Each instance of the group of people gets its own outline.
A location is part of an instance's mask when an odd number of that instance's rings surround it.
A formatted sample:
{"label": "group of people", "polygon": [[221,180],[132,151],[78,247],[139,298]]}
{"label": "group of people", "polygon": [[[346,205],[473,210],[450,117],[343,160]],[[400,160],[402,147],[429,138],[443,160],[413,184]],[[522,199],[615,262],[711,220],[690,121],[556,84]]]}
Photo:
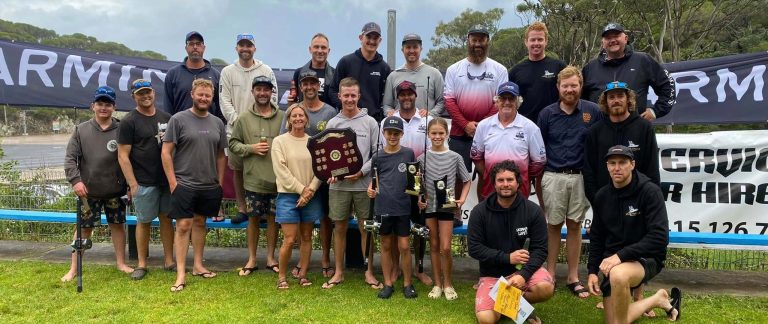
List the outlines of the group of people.
{"label": "group of people", "polygon": [[[432,287],[429,298],[458,299],[452,280],[451,240],[455,220],[469,193],[473,173],[478,176],[478,204],[471,210],[468,228],[469,254],[481,264],[475,307],[478,322],[494,322],[501,319],[488,292],[502,275],[532,303],[547,301],[554,294],[556,265],[562,225],[566,225],[567,288],[576,296],[603,295],[606,322],[630,322],[656,307],[664,309],[672,321],[680,317],[680,292],[662,290],[643,300],[641,288],[663,268],[668,240],[667,216],[661,193],[655,135],[650,121],[669,112],[675,100],[674,82],[663,68],[645,53],[633,51],[622,25],[613,22],[605,26],[602,35],[602,51],[581,70],[546,55],[548,31],[541,21],[529,25],[523,38],[529,56],[510,70],[487,56],[491,34],[482,26],[473,26],[466,35],[467,57],[448,67],[444,78],[437,69],[421,62],[422,40],[418,34],[406,34],[401,41],[405,64],[392,71],[377,51],[382,40],[381,27],[373,22],[364,25],[359,35],[360,49],[342,57],[334,69],[327,60],[331,45],[327,36],[318,32],[309,42],[310,61],[295,71],[287,110],[277,107],[277,81],[271,68],[254,57],[256,48],[253,34],[238,34],[236,40],[237,61],[218,72],[203,56],[206,42],[199,32],[190,32],[185,39],[186,59],[166,73],[164,111],[155,107],[155,92],[149,80],[134,80],[130,90],[137,106],[120,121],[114,118],[116,93],[106,85],[96,90],[91,106],[94,118],[77,126],[67,148],[65,169],[76,195],[85,238],[104,210],[111,230],[119,269],[138,281],[148,274],[147,262],[150,222],[159,217],[165,270],[177,272],[171,292],[186,289],[186,257],[190,241],[194,250],[191,275],[208,279],[218,276],[203,265],[207,216],[223,222],[221,207],[226,174],[230,172],[238,210],[231,223],[247,222],[248,259],[238,274],[245,277],[258,270],[257,251],[262,218],[267,222],[266,268],[278,274],[277,289],[289,289],[289,275],[301,286],[313,285],[308,276],[314,223],[319,222],[325,290],[343,283],[346,236],[350,215],[357,218],[363,243],[369,234],[362,226],[364,219],[380,221],[382,282],[376,279],[372,262],[368,262],[363,280],[383,298],[390,298],[401,275],[404,298],[417,298],[412,276]],[[306,146],[311,136],[332,128],[352,128],[364,164],[359,172],[322,182],[313,172],[312,156]],[[428,226],[432,278],[411,263],[411,224]],[[135,270],[125,264],[125,201],[119,198],[126,192],[136,211],[138,264]],[[582,222],[589,207],[593,208],[587,286],[580,282],[578,272]],[[425,192],[417,196],[407,195],[407,168],[418,163]],[[455,204],[447,207],[438,202],[436,189],[454,192]],[[299,242],[299,263],[290,268],[291,255],[295,242]],[[650,86],[659,98],[651,107],[645,100]],[[62,280],[73,280],[76,268],[74,253],[72,267]],[[284,237],[276,259],[278,223]],[[528,200],[532,184],[536,189],[538,205]],[[451,123],[439,116],[447,112]]]}

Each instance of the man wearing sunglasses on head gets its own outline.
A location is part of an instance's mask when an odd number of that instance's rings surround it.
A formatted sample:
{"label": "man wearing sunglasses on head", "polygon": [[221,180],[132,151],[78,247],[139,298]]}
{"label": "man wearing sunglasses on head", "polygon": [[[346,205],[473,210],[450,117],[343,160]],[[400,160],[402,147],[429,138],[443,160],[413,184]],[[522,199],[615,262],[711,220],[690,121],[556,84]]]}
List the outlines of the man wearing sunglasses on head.
{"label": "man wearing sunglasses on head", "polygon": [[[467,33],[467,57],[453,64],[447,69],[445,77],[444,100],[444,105],[451,118],[450,143],[450,149],[458,153],[463,157],[467,170],[472,170],[472,162],[470,158],[470,150],[477,126],[480,121],[499,112],[493,100],[499,86],[508,81],[508,75],[506,67],[492,59],[487,57],[490,41],[489,31],[482,25],[475,25]],[[478,185],[480,189],[484,186],[481,176]],[[460,195],[461,187],[457,186],[455,194]]]}

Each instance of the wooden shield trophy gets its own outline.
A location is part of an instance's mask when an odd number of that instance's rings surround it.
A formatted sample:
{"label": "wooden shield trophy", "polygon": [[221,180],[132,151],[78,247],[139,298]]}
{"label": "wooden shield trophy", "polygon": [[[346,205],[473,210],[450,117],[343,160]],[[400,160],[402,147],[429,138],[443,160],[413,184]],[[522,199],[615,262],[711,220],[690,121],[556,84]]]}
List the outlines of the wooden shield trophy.
{"label": "wooden shield trophy", "polygon": [[342,177],[357,173],[362,167],[363,163],[363,159],[357,145],[355,132],[349,128],[340,129],[336,128],[330,128],[323,131],[310,138],[308,142],[307,146],[312,156],[312,165],[314,174],[323,182],[332,177]]}

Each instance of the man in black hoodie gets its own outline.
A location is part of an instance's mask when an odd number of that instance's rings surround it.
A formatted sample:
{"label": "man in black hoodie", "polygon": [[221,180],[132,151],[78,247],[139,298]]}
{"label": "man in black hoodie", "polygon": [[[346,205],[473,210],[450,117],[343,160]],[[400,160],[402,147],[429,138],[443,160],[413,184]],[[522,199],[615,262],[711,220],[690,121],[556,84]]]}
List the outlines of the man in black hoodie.
{"label": "man in black hoodie", "polygon": [[374,22],[365,23],[359,36],[361,47],[356,51],[341,58],[337,64],[334,80],[330,88],[330,98],[337,109],[341,109],[341,102],[338,97],[340,90],[339,83],[343,78],[352,77],[358,81],[360,88],[359,108],[366,108],[369,115],[379,122],[384,118],[382,103],[386,80],[392,70],[377,51],[382,40],[380,26]]}
{"label": "man in black hoodie", "polygon": [[[670,320],[676,321],[680,314],[680,291],[676,288],[672,289],[672,301],[666,290],[661,289],[650,297],[629,304],[630,289],[638,287],[658,274],[663,268],[669,241],[667,213],[660,188],[652,183],[649,178],[635,170],[635,162],[633,152],[626,146],[618,145],[610,148],[604,158],[611,176],[612,183],[601,188],[594,198],[602,203],[593,207],[593,222],[591,227],[588,266],[588,286],[591,294],[603,296],[606,323],[630,323],[639,318],[645,312],[657,307],[664,309]],[[598,283],[598,272],[603,274],[602,283]]]}
{"label": "man in black hoodie", "polygon": [[635,92],[631,90],[626,82],[613,81],[607,84],[598,101],[598,105],[605,117],[595,125],[591,126],[584,145],[585,149],[583,168],[584,187],[587,198],[594,208],[594,196],[598,189],[610,183],[610,177],[608,171],[600,158],[614,145],[623,145],[628,147],[634,154],[637,170],[650,178],[653,183],[660,186],[660,177],[658,161],[658,148],[652,124],[639,116],[636,112],[636,97]]}
{"label": "man in black hoodie", "polygon": [[[597,102],[598,96],[606,88],[602,87],[608,82],[618,80],[625,80],[629,83],[629,87],[637,93],[638,113],[645,119],[651,121],[667,114],[675,103],[676,97],[675,83],[668,71],[646,53],[634,51],[631,45],[627,45],[628,39],[623,26],[617,23],[609,23],[604,27],[602,35],[602,48],[597,57],[584,66],[582,74],[584,79],[582,98],[589,101]],[[652,107],[647,107],[648,87],[653,89],[658,98]]]}
{"label": "man in black hoodie", "polygon": [[[500,320],[501,314],[493,310],[495,301],[487,295],[500,276],[504,276],[509,284],[522,290],[524,299],[533,304],[543,302],[551,298],[554,293],[554,280],[542,266],[547,256],[547,231],[545,219],[541,208],[518,193],[520,174],[519,169],[512,160],[505,160],[493,165],[489,176],[494,182],[495,192],[472,209],[469,220],[468,231],[469,255],[479,261],[481,278],[479,279],[475,306],[476,317],[479,323],[494,323]],[[538,317],[532,315],[529,321],[539,323]],[[526,240],[530,240],[528,250],[524,246]]]}

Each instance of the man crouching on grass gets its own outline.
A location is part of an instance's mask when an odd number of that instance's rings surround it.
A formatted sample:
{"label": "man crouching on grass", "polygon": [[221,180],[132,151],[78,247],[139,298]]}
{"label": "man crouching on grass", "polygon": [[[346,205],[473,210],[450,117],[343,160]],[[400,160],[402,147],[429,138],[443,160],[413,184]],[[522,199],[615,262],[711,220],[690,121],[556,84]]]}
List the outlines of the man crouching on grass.
{"label": "man crouching on grass", "polygon": [[[591,293],[603,296],[605,315],[605,323],[630,323],[640,318],[643,313],[656,307],[664,309],[669,320],[676,321],[680,316],[680,304],[682,296],[679,289],[672,288],[670,297],[666,290],[660,289],[651,297],[630,303],[630,289],[638,287],[658,274],[663,269],[669,239],[667,214],[661,190],[646,176],[636,171],[634,155],[630,148],[619,144],[610,148],[604,158],[612,182],[598,190],[593,201],[602,202],[594,206],[590,238],[588,266],[588,286]],[[598,273],[603,275],[602,283],[598,282]]]}
{"label": "man crouching on grass", "polygon": [[[469,255],[479,261],[481,278],[479,280],[475,304],[476,317],[479,323],[494,323],[500,320],[501,314],[493,310],[495,302],[488,294],[500,276],[504,276],[509,284],[521,290],[525,299],[532,304],[548,301],[554,295],[554,280],[546,269],[542,267],[547,255],[547,230],[546,223],[541,207],[526,199],[518,192],[520,175],[519,169],[512,160],[504,160],[494,165],[491,169],[488,179],[494,183],[494,192],[471,210],[468,227]],[[528,323],[541,323],[540,319],[532,313],[528,319]],[[529,249],[524,248],[525,242],[529,239]]]}

